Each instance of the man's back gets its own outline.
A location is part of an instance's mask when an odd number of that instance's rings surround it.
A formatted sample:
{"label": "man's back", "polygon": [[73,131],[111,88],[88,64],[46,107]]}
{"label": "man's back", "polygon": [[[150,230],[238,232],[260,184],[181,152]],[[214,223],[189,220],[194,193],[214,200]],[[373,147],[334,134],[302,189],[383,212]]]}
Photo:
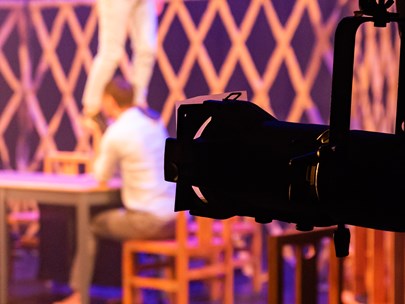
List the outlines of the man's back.
{"label": "man's back", "polygon": [[117,120],[109,127],[104,135],[101,143],[100,156],[95,165],[95,172],[96,176],[106,174],[110,177],[117,165],[123,181],[122,194],[122,198],[125,205],[128,209],[142,210],[166,217],[167,216],[173,216],[174,202],[175,184],[164,181],[164,157],[165,141],[168,135],[166,130],[160,121],[156,119],[152,119],[144,114],[140,109],[134,107],[123,112]]}

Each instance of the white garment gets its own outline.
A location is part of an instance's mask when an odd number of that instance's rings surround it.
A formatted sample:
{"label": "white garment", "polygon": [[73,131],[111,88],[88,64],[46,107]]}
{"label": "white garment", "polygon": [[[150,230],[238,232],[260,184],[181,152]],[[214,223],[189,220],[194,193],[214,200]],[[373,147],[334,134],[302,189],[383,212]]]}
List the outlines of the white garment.
{"label": "white garment", "polygon": [[151,213],[164,218],[174,218],[175,184],[164,180],[164,157],[165,141],[168,136],[167,131],[160,120],[154,120],[146,116],[138,108],[134,107],[123,112],[120,116],[113,124],[108,127],[101,140],[99,155],[95,161],[94,166],[94,174],[96,178],[101,181],[105,181],[112,177],[117,169],[117,165],[122,179],[122,200],[125,207],[130,210],[138,210]]}
{"label": "white garment", "polygon": [[98,50],[90,70],[84,90],[82,100],[84,113],[91,116],[95,115],[100,111],[103,91],[106,84],[111,80],[115,73],[119,63],[124,54],[128,30],[131,43],[132,53],[132,70],[131,79],[127,79],[134,85],[135,92],[134,103],[144,107],[147,103],[148,86],[153,72],[156,57],[157,45],[157,34],[158,18],[155,5],[154,0],[97,0],[98,18]]}
{"label": "white garment", "polygon": [[164,155],[165,141],[168,136],[167,131],[160,120],[154,120],[146,116],[137,108],[133,107],[122,113],[119,118],[108,127],[101,140],[99,154],[95,161],[93,169],[95,178],[100,181],[107,181],[117,172],[121,174],[122,182],[121,196],[125,208],[114,208],[100,212],[92,218],[88,247],[89,262],[88,267],[89,272],[83,274],[77,255],[74,259],[70,279],[70,287],[74,290],[78,290],[82,278],[90,285],[93,276],[94,264],[97,251],[97,239],[101,237],[121,241],[127,239],[145,239],[172,238],[175,232],[175,219],[176,215],[174,211],[175,191],[176,184],[164,181]]}

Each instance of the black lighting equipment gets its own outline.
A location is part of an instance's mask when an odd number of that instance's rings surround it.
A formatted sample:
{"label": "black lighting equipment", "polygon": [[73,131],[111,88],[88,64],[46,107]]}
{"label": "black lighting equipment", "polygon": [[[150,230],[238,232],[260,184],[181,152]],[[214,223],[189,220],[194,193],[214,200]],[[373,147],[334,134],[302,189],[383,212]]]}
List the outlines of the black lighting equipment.
{"label": "black lighting equipment", "polygon": [[361,24],[372,21],[376,27],[385,27],[390,21],[402,24],[402,20],[397,13],[392,13],[387,10],[394,2],[390,1],[367,1],[366,9],[355,12],[354,16],[344,18],[339,22],[335,34],[334,59],[332,82],[330,125],[292,123],[278,120],[251,102],[235,100],[208,100],[201,104],[183,104],[177,110],[177,138],[167,138],[165,150],[165,180],[176,183],[175,211],[189,210],[192,215],[221,219],[225,219],[236,215],[254,217],[258,223],[266,223],[277,220],[296,224],[297,231],[310,231],[315,227],[338,226],[334,236],[337,257],[348,256],[350,231],[345,224],[395,232],[405,232],[405,143],[404,130],[405,112],[404,47],[401,42],[396,127],[395,134],[350,130],[350,117],[355,41],[356,31]]}

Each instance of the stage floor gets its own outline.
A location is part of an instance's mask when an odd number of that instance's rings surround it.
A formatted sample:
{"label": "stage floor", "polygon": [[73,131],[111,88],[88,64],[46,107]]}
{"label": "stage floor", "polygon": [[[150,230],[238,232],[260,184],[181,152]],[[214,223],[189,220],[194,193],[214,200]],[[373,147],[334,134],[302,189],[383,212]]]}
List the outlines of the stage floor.
{"label": "stage floor", "polygon": [[[50,304],[54,301],[62,299],[69,292],[67,286],[63,285],[56,285],[51,282],[44,282],[36,279],[38,255],[37,251],[32,251],[20,250],[14,259],[15,263],[13,276],[10,280],[9,291],[9,296],[10,300],[7,304]],[[253,295],[251,283],[248,278],[238,271],[235,277],[235,304],[263,304],[267,303],[267,287],[264,283],[262,292],[258,295]],[[115,287],[93,286],[91,290],[91,304],[118,304],[120,297],[120,288]],[[190,304],[211,304],[207,297],[208,293],[202,284],[196,282],[191,284],[191,299]],[[158,292],[149,291],[145,293],[145,303],[150,304],[155,304],[166,303],[159,298]]]}
{"label": "stage floor", "polygon": [[[10,280],[9,291],[9,302],[6,304],[51,304],[55,301],[61,299],[68,294],[69,291],[66,285],[56,285],[51,282],[47,282],[39,281],[36,277],[38,265],[38,252],[22,250],[17,252],[15,257],[14,274]],[[235,304],[267,304],[267,284],[264,283],[261,294],[254,294],[250,280],[238,270],[235,274]],[[120,304],[120,288],[115,287],[93,286],[91,292],[91,304]],[[190,304],[212,304],[208,298],[208,292],[201,283],[196,282],[191,284],[191,297]],[[288,288],[285,293],[286,299],[286,303],[293,303],[293,283],[292,268],[286,265],[289,273],[287,274]],[[150,291],[145,293],[145,303],[150,304],[162,304],[166,302],[160,298],[158,293]],[[327,304],[327,288],[321,288],[319,295],[320,304]],[[265,260],[264,267],[267,267]]]}

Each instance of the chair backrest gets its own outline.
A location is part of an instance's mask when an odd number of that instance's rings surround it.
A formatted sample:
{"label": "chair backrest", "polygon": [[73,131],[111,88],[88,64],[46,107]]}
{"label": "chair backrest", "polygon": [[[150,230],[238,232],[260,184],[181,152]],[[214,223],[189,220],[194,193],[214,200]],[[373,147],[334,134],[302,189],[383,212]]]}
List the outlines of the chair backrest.
{"label": "chair backrest", "polygon": [[53,151],[47,155],[44,159],[44,166],[43,170],[47,173],[58,173],[65,174],[74,175],[82,173],[90,173],[92,170],[92,160],[93,162],[92,154],[88,153],[73,151]]}
{"label": "chair backrest", "polygon": [[218,241],[231,242],[231,224],[233,219],[221,220],[189,215],[187,211],[180,211],[177,216],[176,223],[176,239],[180,245],[185,247],[189,245],[191,240],[193,245],[201,248],[203,254],[207,251],[209,251],[213,241]]}
{"label": "chair backrest", "polygon": [[[334,247],[333,236],[336,228],[334,227],[316,229],[308,232],[292,231],[287,231],[280,235],[272,235],[268,237],[269,263],[269,304],[275,304],[284,303],[283,299],[284,291],[284,272],[283,250],[285,246],[294,246],[295,270],[295,303],[306,304],[312,304],[317,303],[317,292],[319,273],[317,266],[321,255],[319,251],[325,239],[329,241],[327,249],[328,253],[329,271],[328,276],[329,282],[329,292],[328,296],[330,304],[340,304],[343,287],[343,260],[336,257]],[[307,248],[313,254],[307,255],[305,252]]]}

